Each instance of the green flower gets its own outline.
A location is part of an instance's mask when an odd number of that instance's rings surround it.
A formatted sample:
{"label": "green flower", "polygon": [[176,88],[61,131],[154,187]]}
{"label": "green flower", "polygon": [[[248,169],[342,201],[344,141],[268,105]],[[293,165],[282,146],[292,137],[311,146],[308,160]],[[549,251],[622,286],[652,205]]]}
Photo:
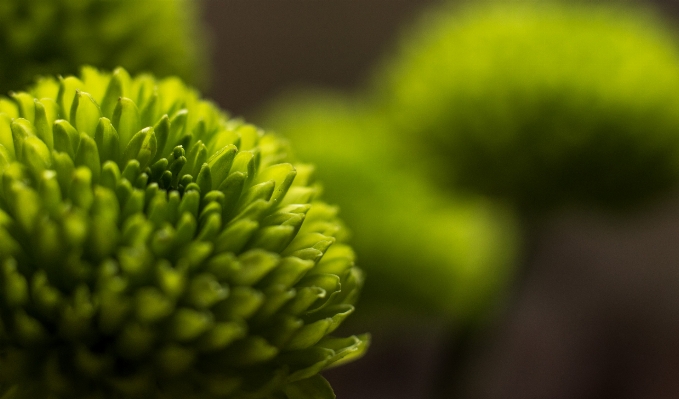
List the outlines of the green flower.
{"label": "green flower", "polygon": [[346,235],[335,208],[313,199],[318,192],[310,165],[290,164],[285,141],[226,115],[176,78],[157,80],[145,74],[132,79],[123,68],[108,74],[84,67],[81,77],[46,78],[28,91],[0,101],[0,387],[6,398],[112,398],[301,398],[333,398],[332,390],[318,372],[360,356],[367,346],[367,336],[337,338],[328,336],[352,311],[363,279],[351,248],[341,242]]}
{"label": "green flower", "polygon": [[478,196],[446,195],[442,189],[430,183],[420,165],[430,154],[412,150],[416,147],[410,142],[399,143],[393,136],[388,125],[373,109],[354,99],[326,92],[307,93],[281,97],[265,111],[266,125],[295,141],[295,153],[317,164],[320,179],[334,182],[324,189],[324,197],[341,206],[350,225],[361,226],[352,233],[352,242],[370,279],[362,293],[362,309],[384,315],[387,309],[443,315],[450,319],[471,319],[483,316],[490,303],[497,298],[513,274],[519,239],[517,226],[510,212]]}
{"label": "green flower", "polygon": [[418,28],[405,37],[400,53],[377,73],[379,96],[392,118],[392,131],[403,139],[422,146],[418,150],[437,154],[435,166],[445,169],[448,181],[460,187],[510,200],[525,211],[545,210],[572,202],[609,206],[630,205],[676,185],[679,180],[679,49],[675,36],[645,12],[597,5],[571,5],[529,1],[466,7],[454,12],[438,9],[426,16]]}
{"label": "green flower", "polygon": [[206,76],[206,58],[203,33],[197,20],[196,2],[189,0],[1,0],[0,6],[0,94],[5,94],[10,90],[18,90],[31,83],[37,75],[73,74],[78,72],[81,65],[90,64],[98,67],[111,69],[121,65],[133,73],[148,72],[161,76],[177,75],[190,83],[204,85]]}

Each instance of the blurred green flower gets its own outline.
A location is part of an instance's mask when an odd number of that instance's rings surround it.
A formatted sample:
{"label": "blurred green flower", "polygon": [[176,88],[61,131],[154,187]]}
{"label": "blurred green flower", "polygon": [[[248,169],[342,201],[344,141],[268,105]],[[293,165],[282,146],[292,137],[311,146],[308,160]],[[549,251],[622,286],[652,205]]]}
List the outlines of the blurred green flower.
{"label": "blurred green flower", "polygon": [[0,100],[0,396],[7,399],[64,398],[272,398],[334,398],[334,393],[318,372],[361,356],[367,345],[367,336],[337,338],[328,336],[351,312],[363,280],[350,247],[341,243],[346,234],[335,208],[313,200],[318,192],[310,165],[289,163],[286,142],[239,120],[231,119],[176,78],[157,80],[145,74],[132,79],[123,68],[108,74],[84,67],[81,77],[45,78],[29,90]]}
{"label": "blurred green flower", "polygon": [[38,75],[72,74],[78,72],[81,65],[88,64],[110,69],[121,65],[132,73],[149,72],[161,76],[177,75],[189,83],[203,86],[206,79],[206,56],[204,35],[198,22],[196,2],[192,0],[1,0],[0,6],[0,94],[6,94],[10,90],[20,90]]}
{"label": "blurred green flower", "polygon": [[583,203],[610,206],[630,205],[677,184],[679,175],[679,46],[672,33],[645,11],[605,5],[566,4],[527,1],[464,7],[453,11],[436,8],[405,36],[399,53],[376,72],[379,97],[392,117],[392,131],[415,145],[420,144],[416,151],[429,151],[437,154],[436,168],[444,169],[449,180],[461,187],[511,200],[524,211],[546,210],[567,203]]}
{"label": "blurred green flower", "polygon": [[369,107],[352,99],[328,92],[307,92],[284,96],[264,110],[263,118],[267,126],[288,137],[293,141],[296,155],[316,163],[320,179],[334,182],[324,189],[324,197],[342,207],[349,225],[358,226],[352,233],[352,242],[370,279],[362,294],[362,309],[370,308],[380,314],[407,310],[462,319],[482,317],[490,302],[499,296],[511,277],[518,247],[518,230],[512,215],[500,206],[477,196],[449,196],[436,186],[431,185],[419,165],[429,154],[417,151],[411,142],[398,143],[384,120]]}

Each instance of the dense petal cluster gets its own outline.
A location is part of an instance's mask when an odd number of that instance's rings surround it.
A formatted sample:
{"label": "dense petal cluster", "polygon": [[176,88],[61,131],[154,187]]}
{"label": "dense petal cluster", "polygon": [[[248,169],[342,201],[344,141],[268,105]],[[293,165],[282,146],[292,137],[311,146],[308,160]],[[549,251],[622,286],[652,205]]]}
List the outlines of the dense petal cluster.
{"label": "dense petal cluster", "polygon": [[121,68],[110,74],[84,67],[81,77],[45,78],[27,92],[12,93],[11,98],[0,98],[0,385],[2,398],[333,398],[332,391],[317,372],[359,356],[366,347],[366,337],[333,338],[328,336],[351,312],[363,279],[350,247],[339,242],[346,236],[334,208],[313,199],[319,190],[312,180],[313,168],[305,164],[290,164],[285,141],[226,115],[176,78],[158,80],[144,75],[132,78]]}
{"label": "dense petal cluster", "polygon": [[195,1],[188,0],[1,0],[0,6],[0,94],[5,95],[10,90],[18,90],[31,83],[36,75],[74,74],[78,72],[81,65],[88,64],[110,69],[122,66],[132,73],[147,72],[160,76],[177,75],[189,83],[203,85],[206,73],[205,40],[199,24]]}
{"label": "dense petal cluster", "polygon": [[547,210],[570,203],[618,207],[635,204],[651,195],[676,186],[679,181],[679,95],[679,48],[674,34],[657,19],[642,10],[628,10],[612,4],[572,4],[561,2],[527,0],[516,2],[494,2],[458,7],[453,11],[435,8],[414,31],[405,36],[398,53],[376,73],[380,98],[393,118],[392,132],[415,144],[421,143],[426,151],[438,155],[436,166],[447,170],[447,184],[511,200],[524,211]]}

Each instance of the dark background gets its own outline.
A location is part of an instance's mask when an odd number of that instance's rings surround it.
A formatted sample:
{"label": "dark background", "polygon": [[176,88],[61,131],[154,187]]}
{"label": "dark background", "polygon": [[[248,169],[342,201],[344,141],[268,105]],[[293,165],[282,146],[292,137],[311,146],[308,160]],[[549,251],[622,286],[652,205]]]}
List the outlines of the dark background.
{"label": "dark background", "polygon": [[235,114],[248,116],[266,101],[292,87],[312,85],[347,89],[357,88],[368,77],[372,66],[392,47],[400,29],[413,22],[426,6],[440,2],[436,0],[204,0],[205,18],[212,33],[213,63],[213,84],[209,94],[221,105]]}
{"label": "dark background", "polygon": [[[564,210],[531,227],[527,234],[524,274],[517,279],[511,296],[495,310],[496,317],[484,328],[473,331],[459,330],[440,320],[415,317],[386,323],[357,322],[344,327],[355,334],[369,328],[373,333],[373,347],[362,361],[326,373],[340,399],[457,397],[470,398],[679,398],[679,193],[627,214],[609,214],[590,209]],[[259,107],[288,88],[303,86],[317,86],[352,90],[360,88],[370,75],[372,66],[391,50],[401,29],[413,22],[421,11],[439,0],[206,0],[204,17],[212,33],[214,73],[209,95],[234,114],[253,120]],[[677,17],[679,2],[668,0],[652,2],[669,18]]]}

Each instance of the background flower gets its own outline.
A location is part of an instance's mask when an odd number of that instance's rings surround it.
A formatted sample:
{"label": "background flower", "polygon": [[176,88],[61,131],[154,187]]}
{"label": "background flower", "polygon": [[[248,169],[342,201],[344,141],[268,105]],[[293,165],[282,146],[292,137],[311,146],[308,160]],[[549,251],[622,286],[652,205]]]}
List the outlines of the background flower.
{"label": "background flower", "polygon": [[393,133],[420,146],[417,151],[428,151],[437,155],[435,169],[445,168],[447,182],[459,187],[509,200],[528,213],[573,203],[613,206],[629,205],[676,186],[679,176],[679,135],[675,134],[679,121],[679,51],[673,34],[647,11],[600,5],[527,1],[461,6],[428,14],[414,30],[404,37],[398,52],[375,73],[378,97],[391,115]]}
{"label": "background flower", "polygon": [[209,67],[207,62],[205,34],[197,15],[197,2],[190,0],[115,0],[3,0],[0,4],[0,92],[5,95],[9,90],[21,90],[38,75],[73,74],[84,64],[110,69],[120,66],[127,68],[131,73],[150,72],[162,77],[176,74],[189,83],[202,86],[206,84]]}
{"label": "background flower", "polygon": [[285,95],[271,104],[263,117],[265,125],[290,138],[300,156],[315,163],[323,180],[331,183],[324,187],[324,196],[342,207],[350,226],[355,226],[352,239],[370,279],[363,297],[363,304],[372,308],[370,315],[379,319],[390,312],[409,310],[457,321],[481,318],[486,314],[489,305],[501,295],[512,273],[517,254],[518,230],[513,214],[499,204],[494,204],[480,196],[468,195],[449,196],[437,185],[431,183],[420,160],[430,156],[417,140],[401,141],[401,137],[394,135],[388,122],[372,108],[356,98],[325,91]]}

